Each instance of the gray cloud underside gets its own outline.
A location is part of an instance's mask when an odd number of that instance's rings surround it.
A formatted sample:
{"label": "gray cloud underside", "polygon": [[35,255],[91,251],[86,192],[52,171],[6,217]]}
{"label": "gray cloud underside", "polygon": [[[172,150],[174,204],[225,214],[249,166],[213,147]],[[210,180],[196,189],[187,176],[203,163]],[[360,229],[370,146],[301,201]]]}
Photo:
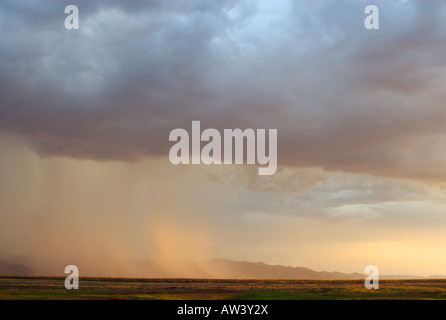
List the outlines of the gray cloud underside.
{"label": "gray cloud underside", "polygon": [[71,1],[80,9],[80,31],[64,29],[64,4],[57,1],[6,1],[0,3],[0,129],[25,136],[42,156],[59,155],[83,159],[136,161],[148,156],[167,156],[169,147],[168,134],[176,127],[189,128],[192,120],[201,120],[203,127],[224,128],[277,128],[279,132],[279,166],[321,167],[327,170],[438,181],[446,181],[446,116],[444,83],[446,79],[446,1],[377,1],[380,11],[380,31],[367,31],[363,26],[367,1],[262,1]]}

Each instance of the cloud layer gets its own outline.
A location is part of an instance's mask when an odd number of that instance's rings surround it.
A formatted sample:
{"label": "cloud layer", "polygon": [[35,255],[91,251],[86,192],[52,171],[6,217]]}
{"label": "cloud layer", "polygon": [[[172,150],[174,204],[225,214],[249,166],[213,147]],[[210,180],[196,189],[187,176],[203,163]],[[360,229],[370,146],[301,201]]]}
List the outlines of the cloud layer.
{"label": "cloud layer", "polygon": [[225,128],[277,128],[279,132],[279,166],[320,167],[329,170],[445,182],[446,178],[444,85],[446,78],[446,39],[445,2],[428,3],[421,1],[379,1],[381,30],[368,31],[363,28],[365,1],[279,1],[273,5],[267,1],[90,1],[73,1],[80,9],[80,30],[64,29],[64,5],[57,1],[35,2],[6,0],[0,4],[1,25],[0,40],[0,130],[24,135],[42,156],[59,155],[83,159],[135,161],[150,156],[166,156],[169,148],[168,133],[176,127],[189,128],[191,120],[201,120],[204,127]]}

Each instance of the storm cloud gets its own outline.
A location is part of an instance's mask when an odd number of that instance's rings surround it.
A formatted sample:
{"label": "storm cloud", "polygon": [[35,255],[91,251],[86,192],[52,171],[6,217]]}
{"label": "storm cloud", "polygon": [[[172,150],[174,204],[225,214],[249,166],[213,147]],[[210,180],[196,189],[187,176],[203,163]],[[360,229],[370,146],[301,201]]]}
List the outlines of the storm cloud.
{"label": "storm cloud", "polygon": [[252,1],[72,1],[80,10],[80,30],[64,29],[64,4],[59,1],[7,1],[0,3],[0,130],[24,136],[41,156],[63,156],[80,159],[138,161],[150,156],[165,157],[169,150],[168,133],[176,127],[189,128],[192,120],[200,120],[203,127],[222,128],[278,128],[278,167],[319,167],[325,170],[442,182],[446,182],[446,125],[445,93],[446,67],[446,7],[444,1],[376,1],[380,11],[380,29],[369,31],[364,28],[364,9],[368,1]]}

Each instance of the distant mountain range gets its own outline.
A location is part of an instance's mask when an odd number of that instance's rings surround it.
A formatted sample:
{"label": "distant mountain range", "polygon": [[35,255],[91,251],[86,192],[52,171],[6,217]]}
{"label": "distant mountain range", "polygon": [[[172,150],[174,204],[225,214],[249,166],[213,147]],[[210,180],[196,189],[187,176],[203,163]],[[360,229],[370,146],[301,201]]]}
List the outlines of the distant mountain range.
{"label": "distant mountain range", "polygon": [[262,262],[257,262],[235,261],[224,259],[215,259],[209,261],[211,266],[213,266],[215,273],[220,274],[223,278],[234,279],[282,279],[287,280],[291,279],[302,280],[337,280],[360,279],[364,279],[365,275],[358,273],[354,273],[350,274],[338,272],[315,271],[304,267],[294,267],[278,265],[269,265]]}
{"label": "distant mountain range", "polygon": [[25,276],[29,276],[33,273],[31,269],[29,267],[19,264],[10,263],[3,260],[0,260],[0,276],[3,275]]}
{"label": "distant mountain range", "polygon": [[[168,278],[173,277],[180,278],[208,278],[231,279],[268,279],[275,280],[279,279],[288,280],[354,280],[365,279],[366,275],[359,273],[346,273],[338,272],[316,271],[303,267],[294,267],[278,265],[269,265],[262,262],[257,262],[235,261],[227,259],[213,259],[206,262],[206,268],[200,268],[194,267],[194,263],[190,262],[184,262],[184,269],[188,271],[183,274],[170,273],[153,260],[147,260],[135,262],[141,272],[131,277],[164,278]],[[0,276],[36,276],[40,275],[27,266],[0,260]],[[424,279],[425,277],[410,275],[381,275],[379,279]],[[446,275],[437,275],[428,277],[425,279],[446,279]],[[99,274],[96,276],[123,276],[114,274]],[[183,270],[182,266],[177,268]]]}

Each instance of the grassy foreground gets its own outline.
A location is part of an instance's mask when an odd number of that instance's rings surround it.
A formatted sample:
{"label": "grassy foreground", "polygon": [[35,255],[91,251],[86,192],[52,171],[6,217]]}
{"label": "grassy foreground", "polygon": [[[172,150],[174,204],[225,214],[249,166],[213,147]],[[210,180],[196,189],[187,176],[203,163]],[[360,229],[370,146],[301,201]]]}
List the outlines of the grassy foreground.
{"label": "grassy foreground", "polygon": [[241,300],[246,299],[288,300],[293,299],[446,299],[446,280],[381,280],[379,290],[366,290],[363,281],[322,281],[300,280],[218,280],[196,279],[132,279],[110,278],[81,278],[79,282],[80,290],[66,290],[64,284],[64,278],[50,277],[0,277],[0,299],[143,299],[154,299],[179,300],[198,299],[202,300],[225,299]]}

